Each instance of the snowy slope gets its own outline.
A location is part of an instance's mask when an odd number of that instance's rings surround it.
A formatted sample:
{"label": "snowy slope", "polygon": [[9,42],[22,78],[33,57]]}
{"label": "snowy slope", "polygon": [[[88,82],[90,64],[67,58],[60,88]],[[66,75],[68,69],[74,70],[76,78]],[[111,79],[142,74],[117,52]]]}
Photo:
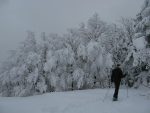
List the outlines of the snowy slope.
{"label": "snowy slope", "polygon": [[[126,89],[121,89],[119,93],[119,101],[115,102],[111,101],[113,92],[114,89],[109,90],[105,89],[95,89],[93,90],[74,91],[72,92],[63,92],[49,93],[41,95],[34,96],[28,97],[0,97],[0,113],[150,113],[150,97],[146,96],[147,91],[143,89],[137,90],[133,89],[129,89],[129,94],[127,98],[127,93]],[[104,95],[107,94],[106,96]]]}

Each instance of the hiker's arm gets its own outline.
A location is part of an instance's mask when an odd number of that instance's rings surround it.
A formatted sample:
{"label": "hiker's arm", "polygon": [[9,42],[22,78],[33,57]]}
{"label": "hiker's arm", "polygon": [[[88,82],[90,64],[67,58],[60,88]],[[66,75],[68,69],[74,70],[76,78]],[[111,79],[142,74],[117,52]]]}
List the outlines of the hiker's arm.
{"label": "hiker's arm", "polygon": [[124,75],[121,69],[120,72],[121,78],[123,78],[127,75],[125,73]]}
{"label": "hiker's arm", "polygon": [[114,82],[114,71],[112,71],[111,78],[111,82]]}

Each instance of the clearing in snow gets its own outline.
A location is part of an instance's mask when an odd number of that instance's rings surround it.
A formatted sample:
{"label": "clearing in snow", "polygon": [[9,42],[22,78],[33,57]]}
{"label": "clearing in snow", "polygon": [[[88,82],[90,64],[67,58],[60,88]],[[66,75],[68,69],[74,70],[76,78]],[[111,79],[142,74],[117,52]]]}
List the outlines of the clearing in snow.
{"label": "clearing in snow", "polygon": [[127,98],[127,93],[126,89],[120,89],[119,93],[119,97],[118,101],[112,102],[112,97],[114,89],[106,90],[108,89],[95,89],[91,90],[74,91],[66,92],[60,92],[48,93],[46,94],[27,97],[0,97],[0,113],[150,113],[150,97],[148,93],[148,90],[142,89],[129,89],[129,95]]}

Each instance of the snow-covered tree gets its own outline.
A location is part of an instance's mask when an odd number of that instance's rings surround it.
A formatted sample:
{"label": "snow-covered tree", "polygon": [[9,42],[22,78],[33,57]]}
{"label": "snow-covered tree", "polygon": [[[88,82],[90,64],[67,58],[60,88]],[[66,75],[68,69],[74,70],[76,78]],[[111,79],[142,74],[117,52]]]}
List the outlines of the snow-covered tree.
{"label": "snow-covered tree", "polygon": [[87,44],[90,40],[94,40],[97,41],[100,37],[106,30],[107,29],[106,27],[106,23],[100,19],[99,15],[96,13],[91,17],[88,21],[86,26],[83,22],[80,26],[79,31],[80,32],[80,36],[85,44]]}
{"label": "snow-covered tree", "polygon": [[[1,80],[5,82],[2,83],[2,91],[3,89],[3,88],[7,89],[9,84],[9,89],[7,93],[5,89],[5,93],[2,93],[3,95],[8,96],[13,96],[17,95],[24,96],[32,94],[34,92],[34,88],[36,85],[36,80],[38,75],[37,70],[37,66],[39,62],[39,56],[37,53],[37,46],[35,38],[33,32],[28,32],[28,35],[25,41],[21,43],[21,44],[17,51],[14,51],[11,55],[10,59],[7,61],[10,61],[11,62],[7,63],[6,68],[7,70],[4,70],[3,74],[2,72],[1,75]],[[8,70],[8,66],[9,66],[9,70]],[[6,74],[7,71],[7,76]],[[10,67],[11,66],[13,67]]]}
{"label": "snow-covered tree", "polygon": [[135,85],[137,88],[140,84],[144,84],[143,83],[146,79],[143,79],[145,75],[147,75],[147,79],[148,77],[150,75],[146,74],[141,74],[141,73],[145,72],[149,73],[150,67],[150,60],[149,62],[150,56],[149,39],[150,33],[150,29],[149,24],[150,26],[150,19],[149,21],[150,15],[150,0],[145,0],[144,4],[140,12],[135,20],[134,31],[135,32],[133,37],[132,40],[132,45],[130,45],[130,50],[126,59],[128,65],[131,64],[132,64],[132,67],[130,67],[131,72],[130,73],[130,74],[134,80],[136,84]]}

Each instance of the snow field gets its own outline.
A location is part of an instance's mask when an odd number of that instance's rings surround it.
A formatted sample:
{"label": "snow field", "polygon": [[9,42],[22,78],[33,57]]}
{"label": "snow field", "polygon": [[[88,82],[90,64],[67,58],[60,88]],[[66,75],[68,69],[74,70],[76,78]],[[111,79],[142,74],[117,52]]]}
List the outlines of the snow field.
{"label": "snow field", "polygon": [[[34,96],[28,97],[0,97],[0,113],[149,113],[150,111],[150,106],[149,108],[150,103],[150,99],[146,94],[145,90],[140,89],[142,90],[129,89],[129,95],[127,98],[127,93],[126,89],[121,89],[119,93],[119,101],[114,102],[112,101],[112,97],[114,89],[110,89],[109,91],[106,89],[96,89],[92,90],[74,91],[67,92],[63,92],[49,93],[41,95]],[[106,96],[104,95],[107,94]]]}

